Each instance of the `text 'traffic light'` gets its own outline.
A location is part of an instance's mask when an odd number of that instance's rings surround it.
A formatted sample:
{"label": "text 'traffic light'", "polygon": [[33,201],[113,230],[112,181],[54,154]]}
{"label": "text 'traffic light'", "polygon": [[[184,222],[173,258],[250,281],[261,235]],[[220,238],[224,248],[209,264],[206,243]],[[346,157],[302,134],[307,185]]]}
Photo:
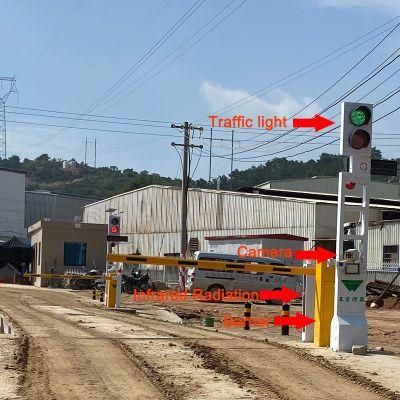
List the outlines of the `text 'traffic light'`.
{"label": "text 'traffic light'", "polygon": [[121,218],[118,216],[111,215],[109,218],[108,229],[108,235],[116,236],[120,235],[120,226]]}

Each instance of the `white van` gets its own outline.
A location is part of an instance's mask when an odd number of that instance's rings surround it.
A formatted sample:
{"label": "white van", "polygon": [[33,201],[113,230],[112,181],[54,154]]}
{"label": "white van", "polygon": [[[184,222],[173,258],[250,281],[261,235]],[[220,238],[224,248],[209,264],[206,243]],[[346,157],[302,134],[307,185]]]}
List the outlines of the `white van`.
{"label": "white van", "polygon": [[[189,292],[195,289],[200,289],[208,292],[219,291],[230,292],[236,290],[255,292],[262,289],[271,290],[279,290],[284,285],[293,290],[298,289],[301,285],[301,278],[293,275],[284,275],[260,272],[230,271],[224,270],[202,269],[196,267],[188,269],[186,288]],[[240,257],[235,255],[203,252],[194,252],[194,259],[199,260],[225,261],[228,262],[247,262],[251,263],[277,265],[284,266],[285,264],[282,260],[271,258],[264,258],[258,257],[254,258],[248,257]]]}

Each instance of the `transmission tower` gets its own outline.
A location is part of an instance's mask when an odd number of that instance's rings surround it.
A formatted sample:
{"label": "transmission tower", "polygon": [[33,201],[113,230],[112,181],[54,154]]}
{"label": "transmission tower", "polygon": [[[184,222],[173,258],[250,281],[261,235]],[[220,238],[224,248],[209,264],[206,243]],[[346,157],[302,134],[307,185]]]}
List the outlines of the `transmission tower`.
{"label": "transmission tower", "polygon": [[[15,77],[0,77],[0,158],[7,158],[7,144],[6,121],[6,102],[8,98],[11,93],[17,93],[16,82]],[[6,90],[4,95],[3,93],[3,86],[7,86]]]}

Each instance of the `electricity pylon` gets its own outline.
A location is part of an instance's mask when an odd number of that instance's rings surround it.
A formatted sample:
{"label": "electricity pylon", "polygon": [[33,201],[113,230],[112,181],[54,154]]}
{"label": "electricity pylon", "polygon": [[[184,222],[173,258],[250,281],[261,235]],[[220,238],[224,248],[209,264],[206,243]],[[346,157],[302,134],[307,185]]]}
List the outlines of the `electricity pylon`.
{"label": "electricity pylon", "polygon": [[[0,158],[7,158],[7,143],[6,120],[6,102],[8,98],[11,93],[17,93],[16,82],[15,77],[0,77]],[[7,89],[3,95],[2,93],[3,85],[4,81],[7,85]]]}

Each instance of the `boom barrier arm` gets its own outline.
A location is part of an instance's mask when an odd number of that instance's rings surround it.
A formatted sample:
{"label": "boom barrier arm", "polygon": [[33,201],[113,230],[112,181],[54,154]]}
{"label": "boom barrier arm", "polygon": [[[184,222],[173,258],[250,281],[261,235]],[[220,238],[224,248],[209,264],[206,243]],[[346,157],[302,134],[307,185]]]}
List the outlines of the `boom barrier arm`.
{"label": "boom barrier arm", "polygon": [[141,264],[160,265],[176,267],[196,267],[201,269],[230,270],[252,272],[268,272],[276,274],[305,275],[315,276],[315,268],[305,268],[293,266],[282,266],[263,264],[232,262],[187,259],[171,257],[163,257],[141,256],[125,254],[108,254],[107,259],[110,262],[119,262],[127,264]]}

